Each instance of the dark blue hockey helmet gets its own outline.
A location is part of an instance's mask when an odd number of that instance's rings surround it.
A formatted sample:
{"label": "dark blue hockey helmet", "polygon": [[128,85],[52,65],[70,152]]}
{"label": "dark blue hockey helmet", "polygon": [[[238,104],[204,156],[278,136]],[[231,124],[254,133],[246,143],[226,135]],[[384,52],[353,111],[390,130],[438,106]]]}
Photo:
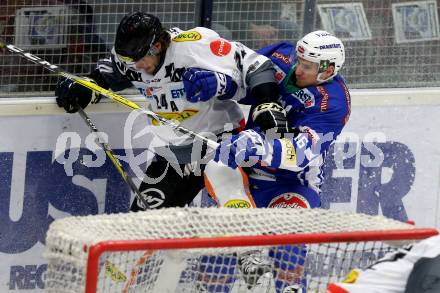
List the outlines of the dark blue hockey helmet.
{"label": "dark blue hockey helmet", "polygon": [[[117,30],[115,44],[115,51],[124,61],[133,62],[139,60],[151,52],[151,49],[153,45],[158,39],[160,35],[164,30],[160,21],[156,16],[142,12],[133,12],[124,16],[119,25]],[[150,55],[155,55],[154,53]]]}

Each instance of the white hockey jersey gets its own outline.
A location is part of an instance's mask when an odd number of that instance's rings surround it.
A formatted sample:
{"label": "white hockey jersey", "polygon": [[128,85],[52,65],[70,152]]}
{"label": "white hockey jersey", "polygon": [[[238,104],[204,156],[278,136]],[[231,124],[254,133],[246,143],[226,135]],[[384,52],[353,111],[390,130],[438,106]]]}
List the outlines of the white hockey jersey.
{"label": "white hockey jersey", "polygon": [[[247,85],[246,77],[257,69],[268,60],[265,56],[260,55],[238,42],[231,42],[221,38],[217,33],[209,29],[201,27],[197,27],[187,31],[183,31],[177,28],[170,29],[171,43],[166,52],[163,64],[155,75],[148,74],[141,70],[137,70],[133,65],[127,66],[112,49],[113,59],[120,73],[126,76],[131,82],[147,99],[150,109],[166,118],[180,121],[181,125],[196,132],[206,132],[218,134],[224,131],[225,126],[230,129],[239,127],[244,121],[243,113],[235,101],[245,96]],[[196,67],[218,72],[228,75],[237,83],[238,89],[233,100],[221,100],[213,98],[205,102],[192,103],[187,101],[182,80],[182,75],[185,69],[191,67]],[[168,138],[175,145],[183,145],[190,142],[176,138]],[[157,125],[157,121],[152,121],[153,125]]]}
{"label": "white hockey jersey", "polygon": [[433,258],[440,255],[440,235],[432,237],[426,239],[405,249],[401,249],[387,255],[365,270],[356,270],[351,271],[344,281],[340,283],[330,284],[326,293],[404,293],[408,278],[416,262],[422,258]]}

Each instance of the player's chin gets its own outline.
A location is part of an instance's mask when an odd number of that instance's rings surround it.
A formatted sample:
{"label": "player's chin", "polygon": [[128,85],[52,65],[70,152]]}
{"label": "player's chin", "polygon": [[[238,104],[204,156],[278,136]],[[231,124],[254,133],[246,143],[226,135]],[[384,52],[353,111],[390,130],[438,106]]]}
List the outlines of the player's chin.
{"label": "player's chin", "polygon": [[154,67],[148,67],[150,68],[146,68],[142,70],[144,73],[149,74],[150,74],[150,75],[154,73],[155,69]]}
{"label": "player's chin", "polygon": [[297,79],[296,81],[296,85],[301,88],[304,87],[304,82],[300,80]]}
{"label": "player's chin", "polygon": [[307,80],[303,80],[299,79],[300,80],[296,80],[296,85],[300,88],[304,88],[310,85],[309,81],[308,83]]}

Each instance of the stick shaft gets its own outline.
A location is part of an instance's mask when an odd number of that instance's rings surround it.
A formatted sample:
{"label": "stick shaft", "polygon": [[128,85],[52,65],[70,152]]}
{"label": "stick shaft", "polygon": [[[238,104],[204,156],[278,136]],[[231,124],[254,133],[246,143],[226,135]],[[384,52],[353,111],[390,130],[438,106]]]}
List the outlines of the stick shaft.
{"label": "stick shaft", "polygon": [[127,99],[122,96],[111,91],[103,88],[85,79],[64,71],[59,67],[48,62],[13,45],[4,43],[0,39],[0,48],[5,48],[11,52],[15,53],[28,60],[42,66],[48,70],[66,78],[73,80],[79,84],[115,101],[132,109],[139,110],[148,116],[159,121],[163,124],[171,127],[184,134],[186,134],[207,144],[210,148],[215,149],[218,147],[218,143],[180,125],[173,121],[171,121],[151,111],[144,109],[136,103]]}
{"label": "stick shaft", "polygon": [[84,121],[88,126],[92,132],[96,133],[98,137],[98,142],[105,152],[107,156],[112,162],[118,171],[121,176],[127,184],[138,199],[144,204],[147,209],[151,208],[150,207],[146,199],[142,195],[129,175],[119,160],[115,155],[111,148],[104,141],[99,135],[99,131],[96,126],[82,108],[78,106],[78,112]]}

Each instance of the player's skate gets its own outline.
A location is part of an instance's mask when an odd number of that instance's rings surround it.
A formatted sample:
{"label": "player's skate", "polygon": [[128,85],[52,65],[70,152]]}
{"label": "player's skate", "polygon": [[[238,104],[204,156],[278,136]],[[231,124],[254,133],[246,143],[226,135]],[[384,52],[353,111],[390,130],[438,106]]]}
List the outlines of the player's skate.
{"label": "player's skate", "polygon": [[260,250],[251,250],[253,251],[248,251],[239,255],[238,260],[239,267],[242,273],[242,275],[247,285],[248,289],[252,289],[258,282],[259,278],[263,275],[271,271],[271,262],[269,258]]}

